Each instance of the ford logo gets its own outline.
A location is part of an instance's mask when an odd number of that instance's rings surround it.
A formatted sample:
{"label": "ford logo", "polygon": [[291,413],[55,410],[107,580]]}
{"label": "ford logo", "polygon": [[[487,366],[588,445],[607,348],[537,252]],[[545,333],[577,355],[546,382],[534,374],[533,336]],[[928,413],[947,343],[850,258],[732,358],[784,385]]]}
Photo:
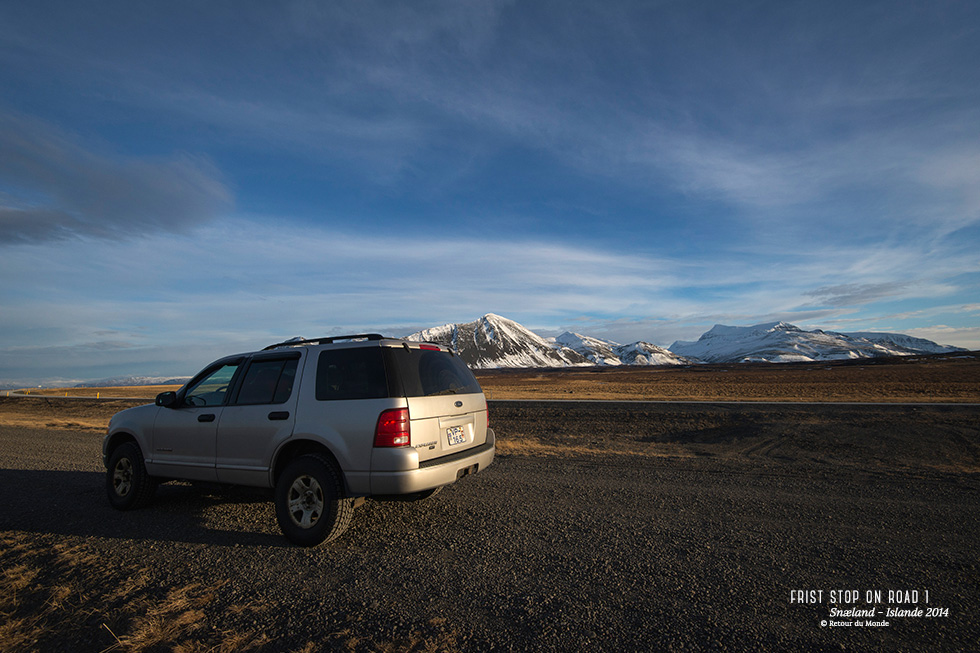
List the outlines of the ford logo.
{"label": "ford logo", "polygon": [[461,401],[456,401],[455,403],[455,407],[459,408],[463,406],[463,402]]}

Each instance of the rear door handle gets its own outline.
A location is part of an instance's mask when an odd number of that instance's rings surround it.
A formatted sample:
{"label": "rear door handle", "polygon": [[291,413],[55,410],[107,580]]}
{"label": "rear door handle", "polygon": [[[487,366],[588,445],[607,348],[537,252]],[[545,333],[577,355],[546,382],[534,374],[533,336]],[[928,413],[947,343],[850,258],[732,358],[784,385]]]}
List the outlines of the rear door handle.
{"label": "rear door handle", "polygon": [[199,422],[213,422],[216,418],[215,414],[200,414],[197,418]]}
{"label": "rear door handle", "polygon": [[268,414],[268,419],[271,421],[276,421],[287,420],[289,417],[289,412],[285,411],[276,411]]}

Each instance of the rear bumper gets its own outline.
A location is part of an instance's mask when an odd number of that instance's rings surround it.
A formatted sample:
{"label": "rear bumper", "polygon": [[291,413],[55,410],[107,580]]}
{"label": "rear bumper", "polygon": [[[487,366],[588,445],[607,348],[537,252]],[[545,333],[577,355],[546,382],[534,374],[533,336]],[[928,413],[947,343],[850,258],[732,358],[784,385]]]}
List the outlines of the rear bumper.
{"label": "rear bumper", "polygon": [[469,450],[418,464],[414,469],[405,469],[397,471],[372,471],[370,475],[370,493],[374,495],[386,495],[409,494],[449,485],[465,475],[482,471],[492,463],[495,453],[495,434],[488,428],[487,443]]}

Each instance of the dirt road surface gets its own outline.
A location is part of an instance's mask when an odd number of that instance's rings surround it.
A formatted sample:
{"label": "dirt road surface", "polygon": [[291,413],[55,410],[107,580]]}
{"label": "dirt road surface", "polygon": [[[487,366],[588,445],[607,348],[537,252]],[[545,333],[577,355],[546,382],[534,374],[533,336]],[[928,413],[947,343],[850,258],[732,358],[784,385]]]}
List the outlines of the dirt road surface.
{"label": "dirt road surface", "polygon": [[[3,569],[0,637],[8,650],[342,650],[578,650],[974,650],[980,634],[977,542],[980,538],[980,411],[976,407],[756,406],[493,402],[490,409],[502,451],[493,466],[423,502],[368,502],[356,511],[352,527],[339,541],[313,549],[291,547],[278,532],[271,504],[263,492],[167,484],[149,509],[121,514],[110,509],[104,495],[98,431],[0,426],[0,559]],[[885,617],[886,609],[945,609],[945,616]],[[831,610],[880,609],[875,618],[834,617]],[[858,621],[887,625],[838,625]]]}

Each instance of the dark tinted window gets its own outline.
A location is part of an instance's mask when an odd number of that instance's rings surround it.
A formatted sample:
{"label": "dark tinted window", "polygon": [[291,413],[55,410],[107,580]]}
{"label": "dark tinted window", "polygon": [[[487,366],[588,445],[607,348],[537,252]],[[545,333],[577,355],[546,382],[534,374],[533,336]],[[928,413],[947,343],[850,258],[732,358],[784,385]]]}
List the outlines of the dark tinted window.
{"label": "dark tinted window", "polygon": [[289,359],[273,359],[255,360],[250,364],[243,380],[236,403],[240,405],[259,404],[274,404],[283,403],[289,399],[295,379],[298,359],[294,357]]}
{"label": "dark tinted window", "polygon": [[468,367],[457,357],[446,352],[414,349],[389,349],[389,361],[398,371],[398,376],[405,396],[431,396],[449,394],[461,394],[480,393],[481,389],[475,377]]}
{"label": "dark tinted window", "polygon": [[320,353],[318,360],[316,394],[317,400],[338,400],[384,398],[389,396],[385,370],[380,347],[362,347],[358,348],[328,350]]}

